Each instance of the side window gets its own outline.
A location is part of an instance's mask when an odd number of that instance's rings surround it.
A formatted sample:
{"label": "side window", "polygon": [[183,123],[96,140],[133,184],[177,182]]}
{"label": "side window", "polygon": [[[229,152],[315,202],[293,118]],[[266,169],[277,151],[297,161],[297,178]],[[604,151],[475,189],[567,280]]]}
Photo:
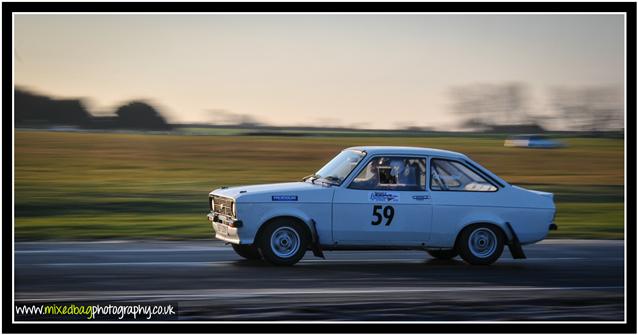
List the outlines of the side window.
{"label": "side window", "polygon": [[431,159],[431,190],[436,191],[459,191],[482,192],[489,192],[496,191],[497,187],[465,165],[459,162],[440,159]]}
{"label": "side window", "polygon": [[352,189],[369,190],[385,190],[408,191],[424,191],[426,178],[426,160],[421,158],[399,157],[374,157],[368,164],[355,178],[348,188]]}

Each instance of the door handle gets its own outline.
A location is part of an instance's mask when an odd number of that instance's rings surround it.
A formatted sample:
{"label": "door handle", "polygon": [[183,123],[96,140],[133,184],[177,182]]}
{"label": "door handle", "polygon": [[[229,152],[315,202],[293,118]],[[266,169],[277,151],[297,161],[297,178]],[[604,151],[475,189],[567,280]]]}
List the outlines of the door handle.
{"label": "door handle", "polygon": [[420,201],[430,199],[430,196],[428,195],[416,195],[411,197],[416,200],[422,200]]}

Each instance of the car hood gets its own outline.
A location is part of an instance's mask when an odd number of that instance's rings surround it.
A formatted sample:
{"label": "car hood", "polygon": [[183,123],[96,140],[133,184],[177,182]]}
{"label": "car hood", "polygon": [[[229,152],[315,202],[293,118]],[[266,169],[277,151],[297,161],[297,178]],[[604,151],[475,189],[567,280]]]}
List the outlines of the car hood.
{"label": "car hood", "polygon": [[216,195],[233,198],[238,202],[330,202],[334,188],[330,186],[326,186],[320,183],[314,184],[307,182],[290,182],[286,183],[279,183],[239,186],[217,189],[211,192],[210,195]]}

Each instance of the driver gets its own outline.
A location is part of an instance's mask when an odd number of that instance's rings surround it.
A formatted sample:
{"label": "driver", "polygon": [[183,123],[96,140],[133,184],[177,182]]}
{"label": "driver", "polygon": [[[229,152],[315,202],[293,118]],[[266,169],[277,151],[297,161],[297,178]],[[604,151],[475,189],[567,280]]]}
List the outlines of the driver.
{"label": "driver", "polygon": [[355,179],[356,187],[362,189],[377,189],[379,184],[379,167],[387,164],[387,163],[385,158],[374,158],[370,163],[367,168],[366,174],[367,178],[363,179]]}
{"label": "driver", "polygon": [[405,160],[402,161],[400,160],[395,159],[390,162],[391,171],[391,175],[396,177],[398,181],[399,175],[400,176],[404,174],[405,170]]}

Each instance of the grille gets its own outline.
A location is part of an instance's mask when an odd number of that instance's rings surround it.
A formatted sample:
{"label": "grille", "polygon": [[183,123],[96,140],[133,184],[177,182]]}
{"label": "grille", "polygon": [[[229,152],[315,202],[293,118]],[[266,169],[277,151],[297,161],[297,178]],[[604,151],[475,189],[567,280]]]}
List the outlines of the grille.
{"label": "grille", "polygon": [[233,213],[232,208],[234,201],[233,199],[217,196],[212,196],[212,200],[214,201],[214,208],[212,209],[215,214],[219,214],[230,217],[233,217]]}

